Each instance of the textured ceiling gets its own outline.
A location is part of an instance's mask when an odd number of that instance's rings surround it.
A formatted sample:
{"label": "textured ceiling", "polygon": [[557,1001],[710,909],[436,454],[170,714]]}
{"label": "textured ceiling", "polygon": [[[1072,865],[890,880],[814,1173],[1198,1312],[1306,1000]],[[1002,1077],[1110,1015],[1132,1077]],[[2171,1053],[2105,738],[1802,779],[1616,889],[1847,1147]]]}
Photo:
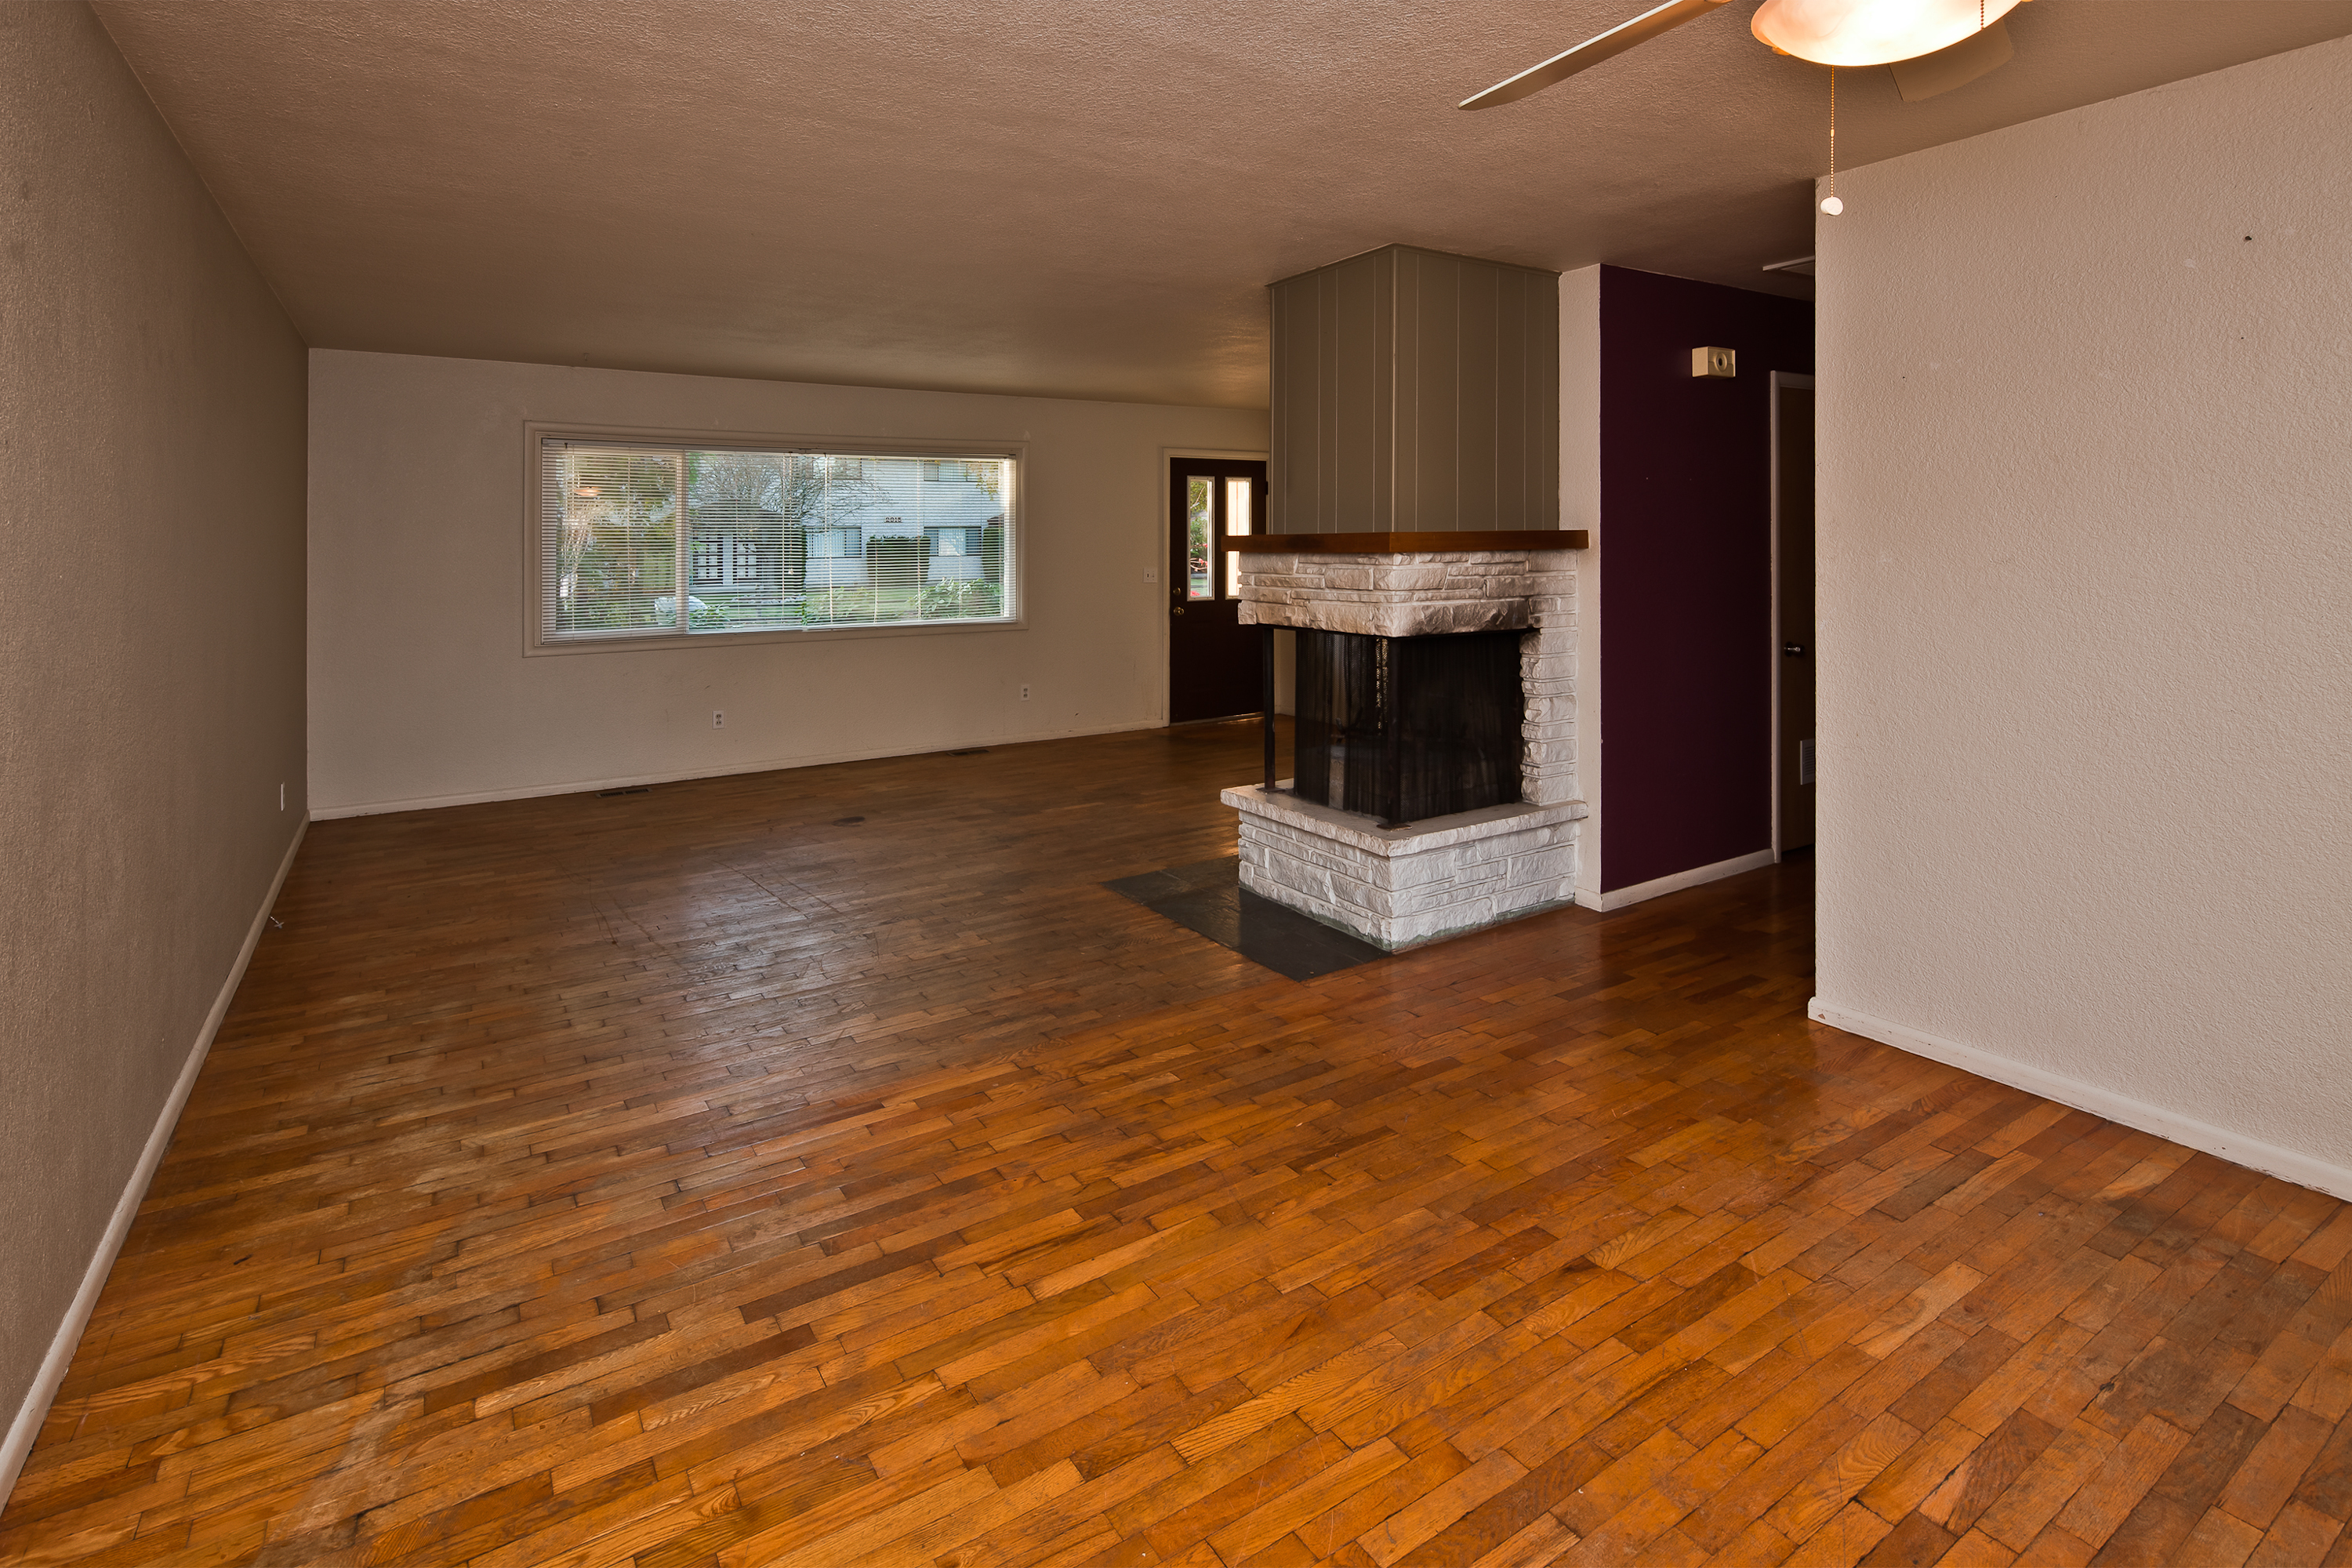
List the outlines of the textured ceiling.
{"label": "textured ceiling", "polygon": [[[1264,283],[1392,240],[1561,269],[1603,261],[1791,293],[1810,284],[1758,268],[1811,249],[1810,183],[1825,165],[1826,72],[1770,53],[1748,35],[1743,0],[1517,106],[1464,114],[1455,100],[1640,9],[1645,0],[1103,3],[1070,0],[859,0],[859,4],[487,0],[111,0],[98,10],[309,339],[320,346],[800,380],[1255,406],[1265,403]],[[1883,69],[1839,78],[1841,160],[1856,165],[2352,32],[2352,0],[2038,0],[2011,16],[2016,61],[1945,97],[1906,106]]]}

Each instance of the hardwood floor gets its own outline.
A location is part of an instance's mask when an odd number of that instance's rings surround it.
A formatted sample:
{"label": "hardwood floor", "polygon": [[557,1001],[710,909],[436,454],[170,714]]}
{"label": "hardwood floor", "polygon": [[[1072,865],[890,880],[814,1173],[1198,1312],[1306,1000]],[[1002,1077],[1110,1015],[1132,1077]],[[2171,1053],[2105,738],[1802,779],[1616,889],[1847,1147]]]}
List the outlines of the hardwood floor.
{"label": "hardwood floor", "polygon": [[8,1563],[824,1565],[1536,1568],[1540,1564],[2352,1564],[2352,1213],[2312,1192],[1809,1022],[1809,869],[1794,863],[1603,916],[1566,910],[1300,984],[1278,978],[1096,885],[1230,847],[1215,790],[1257,770],[1247,726],[1138,734],[317,825],[5,1515],[0,1553]]}

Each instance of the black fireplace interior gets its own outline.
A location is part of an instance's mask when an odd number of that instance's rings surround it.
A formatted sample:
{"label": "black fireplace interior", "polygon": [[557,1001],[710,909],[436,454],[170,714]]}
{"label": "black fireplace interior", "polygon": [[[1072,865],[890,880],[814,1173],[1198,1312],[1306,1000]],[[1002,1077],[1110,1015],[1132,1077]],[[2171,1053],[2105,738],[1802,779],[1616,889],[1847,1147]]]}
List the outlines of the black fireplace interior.
{"label": "black fireplace interior", "polygon": [[1297,643],[1295,792],[1305,799],[1397,825],[1519,801],[1522,708],[1519,632],[1469,633],[1396,638],[1300,629]]}

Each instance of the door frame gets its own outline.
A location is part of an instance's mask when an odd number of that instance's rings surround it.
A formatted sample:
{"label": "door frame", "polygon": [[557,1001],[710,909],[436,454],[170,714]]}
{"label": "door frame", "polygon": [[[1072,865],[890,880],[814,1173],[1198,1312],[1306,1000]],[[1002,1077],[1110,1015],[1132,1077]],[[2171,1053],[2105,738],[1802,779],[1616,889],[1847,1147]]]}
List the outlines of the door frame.
{"label": "door frame", "polygon": [[1171,463],[1181,458],[1205,458],[1266,462],[1271,469],[1271,454],[1265,450],[1214,448],[1188,446],[1171,446],[1159,448],[1155,483],[1159,499],[1155,505],[1160,518],[1150,568],[1156,630],[1155,667],[1159,672],[1154,716],[1161,728],[1171,722],[1168,675],[1171,656],[1171,633],[1168,607],[1169,584],[1160,580],[1173,552],[1173,531],[1176,526],[1170,478]]}
{"label": "door frame", "polygon": [[[1780,620],[1781,510],[1780,395],[1783,389],[1817,391],[1815,375],[1775,371],[1769,373],[1769,576],[1770,610],[1769,648],[1770,662],[1769,691],[1769,843],[1773,864],[1782,859],[1781,824],[1781,797],[1782,759],[1781,737],[1782,664]],[[1816,509],[1816,538],[1818,542],[1818,512]]]}

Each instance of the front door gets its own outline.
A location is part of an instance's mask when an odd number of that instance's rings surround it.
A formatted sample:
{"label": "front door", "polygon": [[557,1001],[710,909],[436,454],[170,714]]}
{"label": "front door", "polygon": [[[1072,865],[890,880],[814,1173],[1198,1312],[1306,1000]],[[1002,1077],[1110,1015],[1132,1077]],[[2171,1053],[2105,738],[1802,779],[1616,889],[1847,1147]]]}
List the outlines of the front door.
{"label": "front door", "polygon": [[1170,722],[1178,723],[1258,712],[1262,705],[1260,628],[1240,625],[1234,584],[1241,557],[1217,543],[1225,537],[1263,532],[1268,465],[1263,460],[1178,458],[1171,460],[1170,664]]}

